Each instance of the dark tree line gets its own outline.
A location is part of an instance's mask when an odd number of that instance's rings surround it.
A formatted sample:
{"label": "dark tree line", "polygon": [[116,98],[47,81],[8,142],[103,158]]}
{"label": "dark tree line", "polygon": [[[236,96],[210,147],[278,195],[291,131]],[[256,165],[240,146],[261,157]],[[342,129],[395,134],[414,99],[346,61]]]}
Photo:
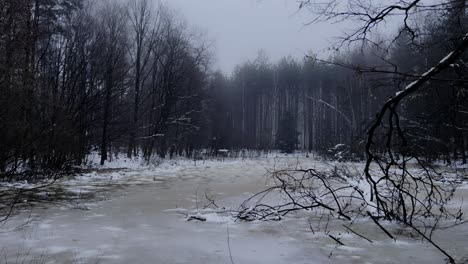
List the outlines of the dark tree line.
{"label": "dark tree line", "polygon": [[146,0],[132,0],[125,4],[114,1],[98,1],[94,5],[82,0],[67,1],[51,0],[0,0],[0,176],[5,180],[17,179],[21,175],[33,174],[39,177],[55,170],[63,170],[84,162],[90,151],[99,151],[102,163],[112,158],[112,153],[127,152],[128,156],[141,155],[148,159],[155,154],[163,156],[176,146],[190,152],[195,146],[192,139],[198,127],[209,60],[207,49],[201,38],[194,33],[169,9],[161,5],[157,6]]}
{"label": "dark tree line", "polygon": [[316,150],[324,150],[341,143],[351,144],[365,128],[365,123],[377,111],[378,103],[373,95],[380,92],[368,89],[370,80],[357,76],[350,71],[337,66],[331,66],[320,63],[312,59],[306,59],[300,62],[291,58],[285,58],[275,64],[268,63],[260,57],[256,61],[247,63],[237,68],[232,77],[228,78],[224,77],[219,74],[214,76],[214,82],[219,87],[216,93],[211,93],[216,99],[216,111],[213,111],[214,126],[212,128],[217,147],[228,148],[252,148],[265,150],[279,148],[287,141],[285,147],[289,151],[297,149]]}

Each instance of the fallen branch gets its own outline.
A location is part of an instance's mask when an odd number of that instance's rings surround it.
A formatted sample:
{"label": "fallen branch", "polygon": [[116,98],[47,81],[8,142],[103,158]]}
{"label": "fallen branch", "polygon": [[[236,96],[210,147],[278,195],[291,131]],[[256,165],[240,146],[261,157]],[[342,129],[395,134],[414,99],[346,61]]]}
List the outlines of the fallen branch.
{"label": "fallen branch", "polygon": [[331,235],[327,235],[334,240],[334,241],[340,245],[345,246],[345,244],[343,243],[337,238]]}

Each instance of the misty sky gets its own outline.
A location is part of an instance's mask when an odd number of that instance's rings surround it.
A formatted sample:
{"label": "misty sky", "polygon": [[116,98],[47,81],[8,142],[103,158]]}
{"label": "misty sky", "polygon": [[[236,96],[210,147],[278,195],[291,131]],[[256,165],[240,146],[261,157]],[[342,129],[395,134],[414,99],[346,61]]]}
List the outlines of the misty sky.
{"label": "misty sky", "polygon": [[210,40],[214,40],[215,67],[227,73],[231,72],[236,65],[246,61],[255,59],[260,49],[264,49],[272,62],[284,56],[291,55],[302,58],[309,51],[320,52],[325,50],[333,42],[335,37],[340,36],[340,31],[336,26],[323,24],[303,25],[311,20],[311,15],[304,12],[297,13],[298,6],[296,1],[290,0],[165,0],[169,5],[183,15],[188,23],[201,29]]}

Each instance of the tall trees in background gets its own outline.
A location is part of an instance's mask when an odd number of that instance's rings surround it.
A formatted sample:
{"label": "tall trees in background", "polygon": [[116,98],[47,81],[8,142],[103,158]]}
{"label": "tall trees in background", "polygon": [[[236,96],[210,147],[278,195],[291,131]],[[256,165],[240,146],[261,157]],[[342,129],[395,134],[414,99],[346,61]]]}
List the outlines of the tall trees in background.
{"label": "tall trees in background", "polygon": [[[395,37],[388,40],[370,40],[365,25],[350,33],[345,40],[346,43],[364,43],[346,51],[342,51],[325,60],[309,57],[302,61],[286,58],[275,64],[263,63],[264,57],[240,66],[225,86],[231,86],[231,101],[223,104],[226,117],[232,120],[234,134],[217,136],[229,139],[223,147],[231,147],[264,149],[279,148],[280,127],[285,121],[283,116],[288,115],[289,125],[297,129],[298,148],[323,151],[340,144],[350,145],[356,152],[361,153],[366,139],[366,133],[370,123],[385,102],[413,82],[458,46],[467,32],[466,1],[446,1],[427,6],[417,1],[412,5],[398,9],[391,5],[375,3],[374,10],[355,2],[350,0],[350,4],[363,12],[350,15],[359,17],[367,11],[371,14],[361,20],[367,22],[367,18],[376,16],[377,20],[368,20],[371,26],[383,21],[378,14],[372,13],[376,10],[409,12],[412,8],[418,8],[417,13],[424,14],[424,18],[404,20],[405,24],[395,33]],[[466,70],[466,53],[445,72],[427,82],[423,91],[410,96],[398,108],[401,127],[412,147],[410,151],[429,160],[444,158],[448,162],[459,159],[466,163],[468,130]],[[317,11],[320,20],[339,19],[347,11],[339,12],[343,7],[335,0],[329,5],[306,1],[301,6],[310,6]],[[385,148],[384,133],[380,133],[373,147],[379,152]],[[226,91],[221,97],[228,96]]]}
{"label": "tall trees in background", "polygon": [[[213,94],[216,110],[212,115],[212,120],[225,120],[221,124],[217,121],[214,126],[220,125],[229,129],[223,130],[218,129],[216,133],[219,148],[236,148],[261,149],[265,150],[279,148],[286,143],[294,149],[319,150],[325,150],[340,143],[349,144],[358,143],[365,129],[365,124],[377,109],[369,101],[377,101],[376,97],[371,95],[375,92],[369,89],[371,80],[356,75],[351,70],[347,70],[335,65],[328,65],[307,58],[303,62],[287,57],[274,64],[269,63],[266,58],[261,58],[240,66],[230,78],[218,75],[213,78],[211,85],[220,87]],[[343,56],[335,61],[347,61],[353,58]],[[286,140],[285,135],[292,138]],[[385,98],[381,97],[380,102]]]}
{"label": "tall trees in background", "polygon": [[[147,161],[156,156],[191,155],[194,149],[270,149],[281,148],[288,152],[297,149],[324,151],[338,144],[345,144],[362,151],[369,122],[387,99],[415,80],[458,45],[467,31],[466,1],[445,2],[436,8],[418,6],[425,15],[424,21],[417,21],[417,30],[405,24],[392,41],[367,42],[362,46],[335,54],[326,62],[310,56],[301,61],[288,57],[272,64],[262,51],[255,60],[238,66],[231,76],[209,72],[210,59],[208,46],[167,8],[147,0],[130,0],[126,3],[114,1],[99,1],[94,4],[84,0],[63,1],[51,0],[0,0],[0,176],[8,181],[32,171],[31,175],[47,174],[51,170],[62,170],[84,161],[91,151],[100,152],[101,164],[113,158],[112,154],[126,152],[128,157],[142,155]],[[443,158],[449,162],[454,159],[467,160],[468,140],[468,103],[466,54],[461,60],[450,65],[450,70],[430,80],[423,92],[408,97],[399,107],[400,125],[413,145],[412,151],[431,160]],[[320,12],[323,17],[339,15],[325,6]],[[357,40],[366,36],[359,30],[347,40]],[[385,43],[385,48],[375,43]]]}

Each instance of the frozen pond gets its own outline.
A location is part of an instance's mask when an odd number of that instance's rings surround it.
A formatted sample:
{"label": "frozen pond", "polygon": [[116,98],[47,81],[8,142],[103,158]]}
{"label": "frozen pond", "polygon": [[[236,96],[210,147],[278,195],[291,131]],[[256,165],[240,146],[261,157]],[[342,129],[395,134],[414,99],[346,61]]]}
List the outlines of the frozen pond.
{"label": "frozen pond", "polygon": [[[341,240],[347,245],[339,246],[324,233],[312,233],[306,217],[292,217],[280,222],[235,222],[227,215],[218,215],[203,207],[209,204],[205,196],[214,199],[217,206],[227,208],[236,208],[244,199],[268,185],[267,170],[277,166],[295,165],[299,160],[292,158],[282,160],[264,159],[245,161],[232,161],[177,165],[137,173],[130,171],[130,180],[139,179],[138,184],[126,184],[104,190],[94,189],[100,199],[88,200],[82,209],[59,206],[39,209],[14,217],[3,227],[0,236],[0,252],[2,261],[6,263],[183,263],[368,263],[443,263],[444,257],[427,243],[412,239],[404,229],[398,231],[399,227],[388,227],[400,234],[394,242],[380,232],[376,226],[364,220],[355,227],[373,239],[373,244],[343,230]],[[466,225],[436,233],[436,240],[458,258],[466,257],[468,245],[468,229]],[[186,221],[185,210],[192,211],[197,210],[207,215],[207,222]],[[324,166],[308,159],[301,159],[302,166]],[[329,229],[340,230],[342,223],[331,221]],[[26,225],[21,226],[28,217],[32,218]],[[462,197],[467,197],[463,189]]]}

